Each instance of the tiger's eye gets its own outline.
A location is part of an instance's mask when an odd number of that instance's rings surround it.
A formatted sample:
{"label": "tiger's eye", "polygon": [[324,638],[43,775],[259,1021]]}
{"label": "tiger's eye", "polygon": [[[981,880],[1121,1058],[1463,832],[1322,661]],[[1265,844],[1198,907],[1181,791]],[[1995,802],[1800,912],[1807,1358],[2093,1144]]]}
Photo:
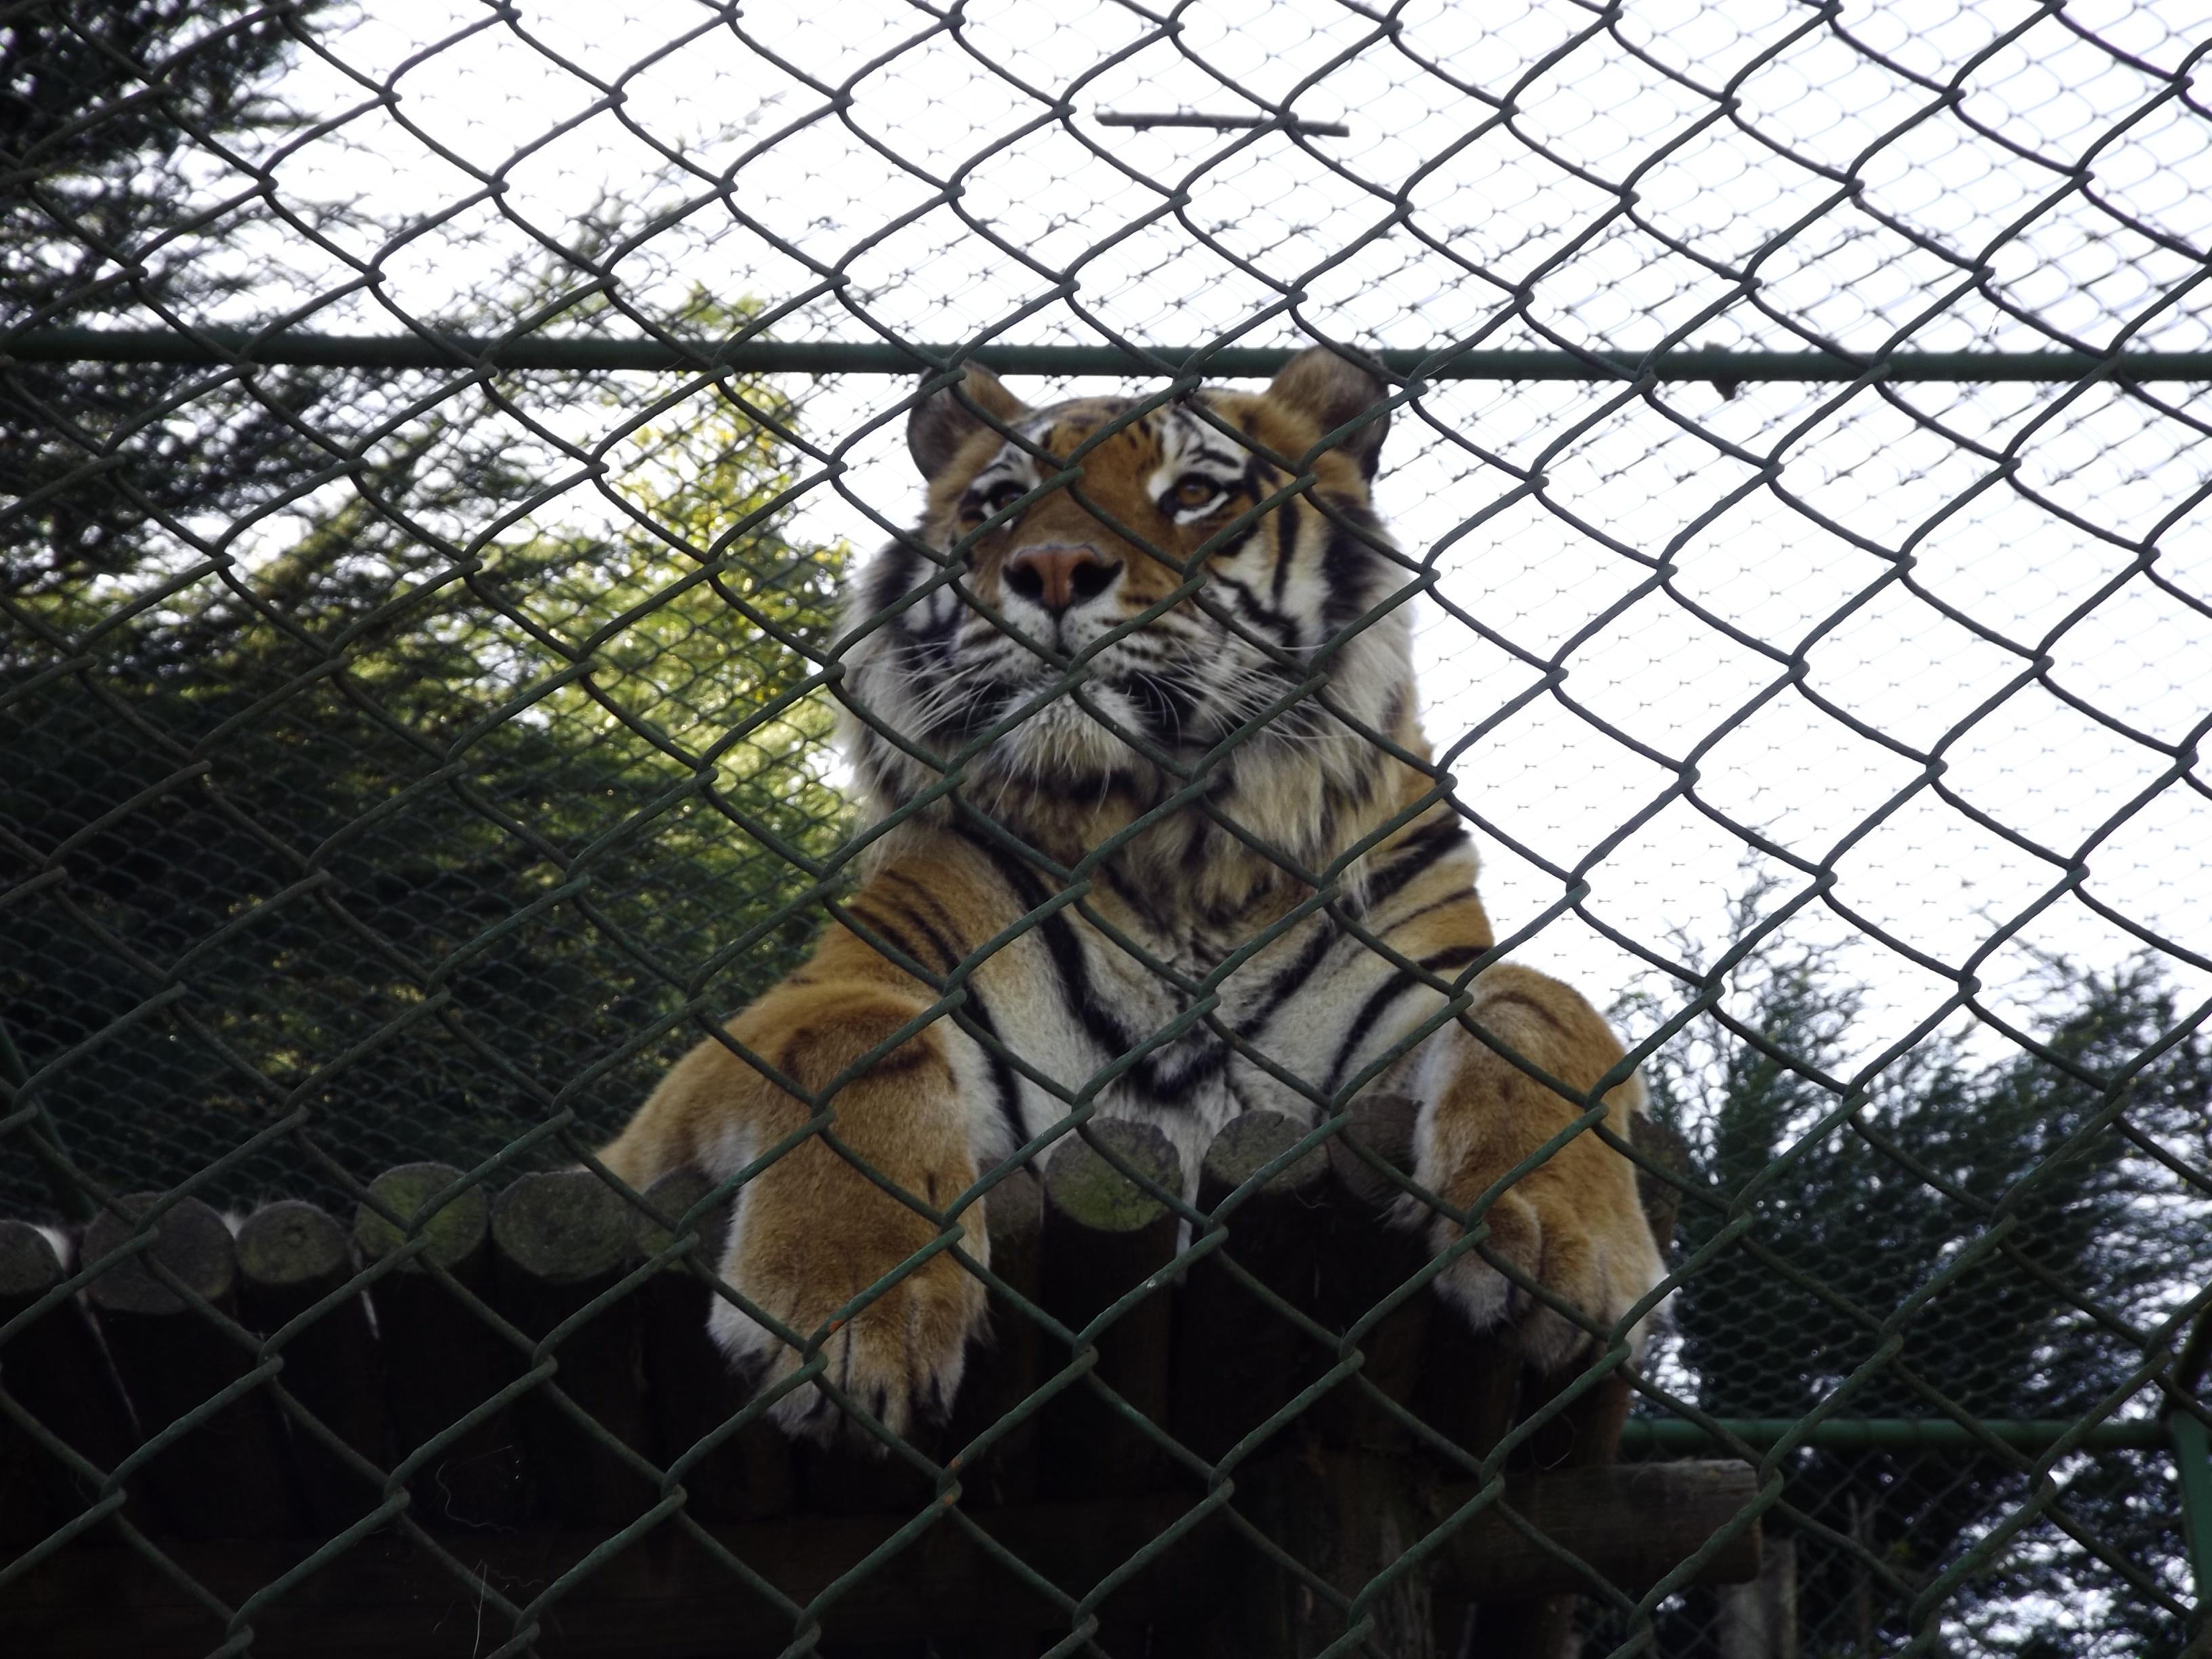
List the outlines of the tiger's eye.
{"label": "tiger's eye", "polygon": [[964,516],[976,520],[1001,511],[1026,492],[1024,485],[1016,480],[1007,479],[996,483],[986,495],[980,495],[971,489],[963,501],[961,509]]}
{"label": "tiger's eye", "polygon": [[1176,483],[1170,491],[1170,500],[1176,507],[1182,509],[1196,508],[1218,497],[1222,492],[1219,487],[1210,480],[1196,477],[1188,477]]}

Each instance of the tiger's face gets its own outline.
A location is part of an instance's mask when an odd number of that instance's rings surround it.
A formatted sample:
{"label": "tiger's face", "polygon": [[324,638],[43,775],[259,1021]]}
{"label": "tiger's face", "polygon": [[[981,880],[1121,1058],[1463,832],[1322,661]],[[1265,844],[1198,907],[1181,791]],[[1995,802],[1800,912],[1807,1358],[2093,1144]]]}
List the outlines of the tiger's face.
{"label": "tiger's face", "polygon": [[[1368,500],[1386,416],[1380,383],[1333,353],[1304,353],[1258,395],[1208,390],[1153,407],[1129,399],[1084,399],[1032,410],[980,368],[915,408],[908,445],[928,483],[926,511],[911,539],[884,550],[860,579],[842,639],[849,748],[865,785],[884,809],[915,797],[957,765],[968,799],[1018,829],[1083,806],[1124,819],[1200,782],[1217,808],[1309,854],[1321,817],[1346,821],[1341,799],[1374,782],[1376,744],[1358,726],[1415,744],[1404,610],[1383,606],[1414,572],[1387,539]],[[1364,416],[1334,448],[1318,448],[1328,433]]]}

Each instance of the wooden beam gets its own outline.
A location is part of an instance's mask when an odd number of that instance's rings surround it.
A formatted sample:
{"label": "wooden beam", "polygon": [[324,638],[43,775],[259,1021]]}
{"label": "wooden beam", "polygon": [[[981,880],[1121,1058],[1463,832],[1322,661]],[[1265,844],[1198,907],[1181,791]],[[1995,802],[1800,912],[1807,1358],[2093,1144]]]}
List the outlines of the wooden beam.
{"label": "wooden beam", "polygon": [[[794,1622],[670,1525],[604,1564],[545,1611],[536,1646],[548,1658],[688,1659],[688,1655],[779,1653],[793,1640]],[[441,1659],[491,1650],[514,1632],[480,1625],[476,1589],[399,1537],[368,1538],[289,1590],[254,1621],[253,1654],[332,1659]],[[1632,1589],[1646,1587],[1739,1517],[1757,1486],[1746,1464],[1698,1462],[1524,1474],[1508,1479],[1504,1498],[1521,1516],[1610,1580]],[[85,1547],[64,1551],[28,1571],[0,1601],[0,1650],[71,1659],[201,1656],[222,1638],[217,1621],[132,1550]],[[830,1638],[866,1641],[1023,1629],[1066,1631],[1067,1615],[988,1554],[949,1516],[818,1612]],[[1171,1495],[1021,1505],[976,1512],[975,1522],[1049,1582],[1078,1596],[1174,1525],[1194,1499]],[[813,1516],[708,1528],[714,1541],[799,1601],[811,1601],[883,1538],[882,1517]],[[1103,1604],[1106,1617],[1129,1625],[1193,1620],[1214,1606],[1234,1576],[1258,1569],[1226,1525],[1196,1528]],[[1582,1581],[1492,1506],[1466,1522],[1437,1554],[1437,1581],[1467,1598],[1577,1589]],[[604,1540],[598,1533],[471,1535],[462,1553],[502,1595],[524,1605]],[[172,1546],[173,1559],[233,1607],[301,1560],[312,1545],[237,1539]],[[1740,1527],[1698,1582],[1741,1582],[1758,1572],[1756,1528]],[[1472,1489],[1443,1485],[1419,1496],[1431,1528],[1465,1502]],[[1315,1466],[1324,1486],[1343,1472]]]}

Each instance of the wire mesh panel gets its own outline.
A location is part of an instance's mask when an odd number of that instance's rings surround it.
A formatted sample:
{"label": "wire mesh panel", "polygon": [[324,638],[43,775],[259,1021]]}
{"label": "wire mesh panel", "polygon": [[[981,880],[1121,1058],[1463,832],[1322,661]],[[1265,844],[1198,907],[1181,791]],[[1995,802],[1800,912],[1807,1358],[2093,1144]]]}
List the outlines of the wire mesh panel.
{"label": "wire mesh panel", "polygon": [[2183,1655],[2205,1643],[2212,957],[2201,744],[2212,709],[2212,133],[2206,19],[2187,5],[1209,5],[497,6],[29,0],[3,10],[0,693],[0,1618],[27,1651],[1193,1652]]}

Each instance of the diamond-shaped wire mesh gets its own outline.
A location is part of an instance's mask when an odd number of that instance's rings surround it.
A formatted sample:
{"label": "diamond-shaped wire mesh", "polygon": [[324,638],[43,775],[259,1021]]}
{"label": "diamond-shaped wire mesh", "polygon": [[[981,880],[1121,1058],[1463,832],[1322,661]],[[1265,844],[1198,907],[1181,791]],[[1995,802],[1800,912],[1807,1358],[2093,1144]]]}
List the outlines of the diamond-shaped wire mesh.
{"label": "diamond-shaped wire mesh", "polygon": [[[2212,720],[2212,22],[2181,1],[1958,5],[1208,3],[830,7],[34,0],[0,9],[0,1624],[24,1650],[263,1651],[347,1628],[362,1652],[431,1638],[356,1618],[349,1563],[469,1608],[469,1651],[1273,1651],[1217,1601],[1194,1610],[1157,1588],[1207,1547],[1206,1571],[1240,1585],[1273,1575],[1308,1607],[1282,1652],[2174,1655],[2202,1652],[2211,1567],[2212,885],[2200,745]],[[1288,649],[1212,571],[1255,530],[1313,514],[1352,533],[1321,455],[1380,429],[1376,406],[1310,431],[1236,526],[1147,554],[1217,647],[1268,659],[1206,730],[1117,732],[1130,767],[1167,782],[1118,817],[1105,768],[1075,844],[1049,842],[990,768],[1038,730],[1097,732],[1114,642],[1072,658],[1024,641],[991,558],[1023,511],[1098,511],[1106,445],[1319,343],[1389,407],[1372,502],[1396,550],[1387,596]],[[1418,802],[1286,848],[1200,796],[1238,753],[1361,732],[1341,699],[1361,641],[1404,629],[1428,748]],[[866,642],[945,603],[1049,689],[1030,733],[899,734],[933,781],[870,798],[854,744],[896,728],[856,676]],[[1724,1524],[1638,1581],[1530,1541],[1550,1465],[1610,1461],[1601,1401],[1626,1410],[1630,1468],[1741,1456],[1750,1466]],[[1127,397],[1073,460],[987,405],[1011,453],[1050,463],[956,534],[916,528],[910,422],[994,366],[1029,409]],[[1613,1307],[1565,1297],[1501,1230],[1577,1156],[1639,1165],[1668,1276]],[[979,1055],[1013,1126],[943,1191],[873,1162],[852,1085],[910,1049]],[[853,1260],[823,1318],[754,1299],[765,1282],[716,1230],[760,1226],[778,1164],[879,1206],[907,1243]],[[597,1154],[686,1051],[704,1038],[792,1089],[792,1114],[735,1128],[690,1186]],[[1341,948],[1437,1012],[1367,1050],[1365,991],[1299,1005],[1311,1030],[1350,1031],[1330,1075],[1290,1075],[1236,975],[1243,954]],[[1364,928],[1365,890],[1415,823],[1458,821],[1480,850],[1492,939],[1419,960]],[[907,1023],[849,1024],[825,1069],[721,1026],[809,961],[825,927],[898,974]],[[1568,1085],[1484,1022],[1502,957],[1577,985],[1607,1014],[1650,1103],[1628,1136],[1602,1061]],[[848,1326],[935,1282],[988,1305],[931,1418],[838,1370]],[[1258,842],[1266,901],[1116,932],[1115,860],[1200,818]],[[1547,1126],[1456,1197],[1443,1194],[1431,1034],[1462,1026],[1506,1088],[1537,1088]],[[870,874],[920,827],[955,821],[1006,874],[1010,909],[969,932]],[[1282,1361],[1235,1431],[1208,1444],[1200,1309]],[[1291,1121],[1232,1181],[1200,1179],[1226,1115],[1261,1098]],[[1092,1220],[1053,1180],[1097,1146],[1143,1224]],[[1107,1043],[1023,1036],[1003,985],[1058,982],[1067,1027]],[[339,1218],[337,1255],[283,1282],[255,1251]],[[1453,1285],[1503,1253],[1517,1277],[1473,1334]],[[1359,1457],[1386,1450],[1425,1495],[1418,1522],[1376,1498]],[[1285,1448],[1327,1468],[1345,1519],[1322,1528]],[[1163,1089],[1207,1051],[1259,1092]],[[1152,1120],[1182,1155],[1164,1165],[1097,1127]],[[261,1443],[286,1519],[248,1525]],[[1527,1553],[1529,1592],[1452,1562]],[[1275,1237],[1281,1182],[1314,1214],[1303,1243]],[[138,1625],[82,1586],[131,1570]],[[683,1621],[750,1595],[742,1639]],[[315,1390],[364,1342],[361,1401]],[[1549,1308],[1584,1328],[1571,1355],[1534,1336]],[[1475,1433],[1467,1401],[1505,1375],[1504,1414]],[[904,549],[903,582],[862,582],[877,547]],[[705,1320],[757,1361],[732,1382]],[[988,1640],[975,1606],[1028,1595]]]}

